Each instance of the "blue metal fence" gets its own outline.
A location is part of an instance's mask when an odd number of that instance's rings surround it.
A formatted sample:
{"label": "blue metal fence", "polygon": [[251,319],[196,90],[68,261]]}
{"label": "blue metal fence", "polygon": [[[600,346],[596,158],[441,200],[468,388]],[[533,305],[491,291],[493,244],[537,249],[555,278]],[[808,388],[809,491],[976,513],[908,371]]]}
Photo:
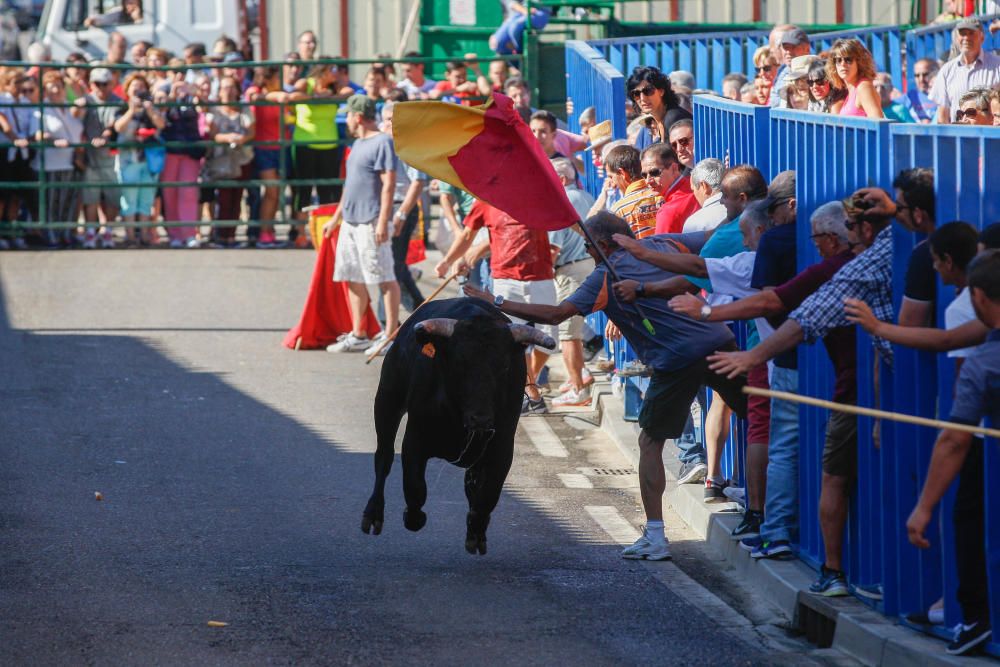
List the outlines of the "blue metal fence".
{"label": "blue metal fence", "polygon": [[667,73],[677,70],[684,70],[693,73],[697,88],[721,90],[723,76],[733,72],[741,72],[752,78],[754,71],[752,57],[757,48],[768,43],[768,31],[745,31],[734,33],[704,33],[594,40],[587,43],[600,50],[611,64],[626,75],[636,66],[655,66]]}
{"label": "blue metal fence", "polygon": [[[925,58],[948,60],[953,42],[953,31],[957,22],[930,25],[907,31],[905,36],[906,56],[906,61],[908,65],[908,86],[915,86],[915,80],[913,76],[913,65],[919,60]],[[1000,49],[1000,33],[991,33],[988,29],[988,25],[997,16],[977,16],[983,25],[986,38],[983,48],[990,50]]]}
{"label": "blue metal fence", "polygon": [[[568,121],[572,132],[580,132],[579,115],[584,109],[591,106],[595,107],[597,121],[612,120],[613,137],[624,137],[626,132],[625,111],[625,79],[621,72],[610,65],[599,52],[583,41],[573,40],[566,42],[566,60],[567,94],[574,104],[574,113]],[[591,160],[586,160],[584,179],[585,188],[594,196],[598,196],[603,182]]]}
{"label": "blue metal fence", "polygon": [[[905,124],[752,106],[708,96],[693,98],[696,158],[729,156],[730,164],[745,162],[758,165],[769,177],[785,169],[796,169],[799,218],[798,264],[801,269],[819,260],[808,231],[808,217],[821,203],[845,197],[861,186],[877,186],[889,190],[895,174],[905,168],[923,166],[935,169],[937,221],[961,219],[981,227],[1000,220],[1000,130],[980,127]],[[922,487],[936,432],[859,417],[858,469],[845,542],[845,566],[853,584],[882,584],[884,597],[878,608],[892,616],[926,608],[944,594],[948,625],[960,620],[955,593],[957,587],[951,516],[953,497],[947,497],[939,513],[941,530],[931,525],[928,535],[937,548],[922,552],[910,546],[904,525]],[[955,369],[950,359],[896,347],[893,369],[876,360],[870,337],[858,331],[858,403],[903,413],[948,416]],[[826,411],[800,409],[800,557],[817,567],[823,560],[823,545],[817,520]],[[813,344],[799,347],[799,391],[806,395],[829,396],[833,383],[833,370],[822,347]],[[1000,527],[1000,494],[987,482],[987,549],[993,620],[1000,623]],[[894,292],[898,309],[908,259],[919,238],[894,224]],[[893,73],[901,34],[897,28],[861,32],[872,50],[873,39],[886,46],[889,65],[879,67]],[[984,471],[989,481],[1000,475],[1000,455],[988,446]],[[725,470],[743,471],[742,450],[738,445],[727,448]],[[954,291],[939,284],[937,304],[939,326]],[[921,40],[940,39],[941,28],[916,30]],[[859,31],[819,35],[818,45],[841,36],[859,36]],[[629,349],[614,350],[622,362],[631,359]],[[1000,642],[994,642],[987,650],[1000,657]],[[629,56],[623,49],[620,64],[627,65]]]}

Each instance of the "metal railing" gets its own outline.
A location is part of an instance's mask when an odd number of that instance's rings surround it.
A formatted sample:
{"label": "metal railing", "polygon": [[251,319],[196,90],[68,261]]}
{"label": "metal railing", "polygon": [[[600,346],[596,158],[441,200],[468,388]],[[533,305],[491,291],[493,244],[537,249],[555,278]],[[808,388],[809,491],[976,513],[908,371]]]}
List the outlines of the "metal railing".
{"label": "metal railing", "polygon": [[828,50],[838,38],[858,38],[871,53],[878,72],[888,72],[896,86],[902,89],[903,85],[904,54],[902,48],[906,26],[882,26],[870,28],[841,30],[819,33],[810,36],[813,52],[818,53]]}
{"label": "metal railing", "polygon": [[[919,27],[906,32],[905,39],[908,86],[916,86],[912,66],[919,60],[925,58],[948,60],[953,42],[953,31],[958,22],[950,22]],[[978,19],[983,25],[985,37],[983,48],[987,50],[1000,50],[1000,32],[990,33],[989,24],[1000,15],[979,15],[973,18]]]}

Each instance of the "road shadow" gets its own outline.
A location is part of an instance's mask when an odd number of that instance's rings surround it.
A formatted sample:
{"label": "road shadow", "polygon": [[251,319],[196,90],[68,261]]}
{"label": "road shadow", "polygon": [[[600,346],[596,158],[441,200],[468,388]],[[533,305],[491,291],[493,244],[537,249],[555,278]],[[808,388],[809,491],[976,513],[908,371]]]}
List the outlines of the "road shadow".
{"label": "road shadow", "polygon": [[428,526],[418,535],[404,531],[398,460],[388,485],[386,532],[377,538],[361,534],[358,523],[372,480],[372,458],[236,389],[217,374],[183,367],[149,342],[133,336],[14,330],[8,321],[0,283],[0,624],[0,664],[256,664],[260,663],[527,664],[606,664],[644,662],[696,663],[709,653],[725,662],[756,663],[759,649],[739,642],[694,607],[661,586],[643,566],[619,561],[616,547],[590,544],[551,514],[566,507],[539,508],[505,491],[490,528],[490,555],[476,558],[463,552],[465,506],[460,470],[436,461],[428,469]]}

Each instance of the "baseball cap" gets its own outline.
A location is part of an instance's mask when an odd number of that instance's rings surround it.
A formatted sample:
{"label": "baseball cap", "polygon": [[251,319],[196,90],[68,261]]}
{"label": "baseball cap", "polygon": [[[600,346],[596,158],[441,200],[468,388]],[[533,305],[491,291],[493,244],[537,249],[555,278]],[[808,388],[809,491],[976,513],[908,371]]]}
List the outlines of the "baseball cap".
{"label": "baseball cap", "polygon": [[783,33],[780,42],[782,44],[796,45],[803,43],[808,43],[809,39],[805,31],[800,28],[795,28]]}
{"label": "baseball cap", "polygon": [[977,30],[983,33],[983,27],[981,22],[974,18],[966,18],[959,21],[956,26],[957,30],[967,29],[972,30]]}
{"label": "baseball cap", "polygon": [[374,119],[376,115],[376,105],[374,101],[366,95],[360,94],[355,94],[348,98],[345,109],[349,112],[359,113],[364,117],[370,119]]}
{"label": "baseball cap", "polygon": [[812,64],[820,60],[819,56],[811,55],[798,56],[792,59],[788,69],[785,74],[786,80],[797,80],[806,77]]}
{"label": "baseball cap", "polygon": [[110,83],[113,77],[111,71],[108,69],[103,67],[99,67],[91,70],[89,80],[95,83]]}

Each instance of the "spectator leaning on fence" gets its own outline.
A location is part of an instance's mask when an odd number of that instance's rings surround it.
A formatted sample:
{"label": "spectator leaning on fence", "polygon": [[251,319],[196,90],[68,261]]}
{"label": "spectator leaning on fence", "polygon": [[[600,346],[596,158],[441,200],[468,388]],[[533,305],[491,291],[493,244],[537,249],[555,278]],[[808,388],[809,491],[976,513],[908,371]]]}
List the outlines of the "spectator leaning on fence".
{"label": "spectator leaning on fence", "polygon": [[700,207],[691,189],[689,176],[672,148],[665,143],[657,143],[646,148],[641,155],[641,176],[650,190],[664,199],[656,215],[655,234],[672,233],[680,233],[688,216],[697,211]]}
{"label": "spectator leaning on fence", "polygon": [[833,87],[827,75],[827,60],[818,60],[810,64],[806,80],[809,87],[810,100],[806,110],[816,112],[838,114],[846,95],[846,90]]}
{"label": "spectator leaning on fence", "polygon": [[982,48],[985,38],[981,22],[976,18],[961,20],[957,25],[959,55],[945,64],[938,73],[930,92],[929,96],[938,106],[938,123],[952,123],[954,114],[958,111],[961,96],[973,88],[992,88],[1000,84],[1000,57]]}
{"label": "spectator leaning on fence", "polygon": [[847,95],[838,115],[864,117],[872,119],[884,118],[881,102],[872,84],[876,73],[872,55],[858,39],[837,39],[830,50],[827,62],[827,75],[833,86],[847,91]]}
{"label": "spectator leaning on fence", "polygon": [[907,108],[903,103],[895,101],[892,97],[893,87],[893,83],[890,75],[885,72],[878,72],[873,82],[874,87],[879,97],[884,117],[887,119],[905,123],[913,122],[912,116]]}
{"label": "spectator leaning on fence", "polygon": [[777,40],[781,66],[777,71],[774,79],[769,102],[770,106],[778,106],[780,102],[780,92],[786,84],[785,78],[794,58],[811,54],[811,47],[808,36],[802,28],[792,25],[787,25]]}
{"label": "spectator leaning on fence", "polygon": [[647,66],[635,68],[627,80],[626,87],[634,112],[652,116],[638,133],[634,147],[641,150],[654,143],[666,140],[669,128],[679,120],[691,118],[691,114],[679,106],[679,101],[671,86],[670,80],[656,67]]}
{"label": "spectator leaning on fence", "polygon": [[[935,509],[956,476],[961,475],[954,511],[955,546],[959,579],[958,597],[963,619],[947,649],[950,654],[963,654],[989,639],[991,635],[983,506],[984,491],[983,462],[984,442],[968,433],[945,428],[940,434],[934,448],[921,495],[906,524],[910,542],[922,550],[931,546],[924,534]],[[956,386],[950,421],[975,426],[987,418],[994,425],[1000,423],[1000,250],[987,250],[970,264],[968,274],[968,288],[977,317],[991,330],[986,342],[968,357],[962,367]]]}
{"label": "spectator leaning on fence", "polygon": [[682,231],[683,233],[712,231],[727,219],[727,211],[721,202],[722,194],[720,187],[725,170],[724,165],[721,161],[715,158],[706,158],[695,165],[690,177],[692,192],[699,203],[700,209],[686,218]]}
{"label": "spectator leaning on fence", "polygon": [[[640,152],[633,147],[625,145],[613,148],[608,154],[604,164],[610,181],[623,195],[612,207],[611,212],[625,220],[636,238],[641,239],[655,234],[657,212],[663,202],[662,196],[648,187],[646,180],[641,175],[642,170]],[[596,213],[595,209],[603,204],[598,200],[590,212]]]}
{"label": "spectator leaning on fence", "polygon": [[[144,147],[131,146],[119,148],[114,170],[121,187],[121,214],[126,223],[147,222],[151,220],[156,188],[153,184],[155,177],[149,166],[150,160]],[[166,127],[166,119],[152,103],[147,80],[139,73],[132,73],[125,80],[124,87],[127,98],[127,107],[117,110],[113,126],[119,143],[153,143],[158,131]],[[154,231],[144,225],[139,232],[141,245],[152,245]],[[125,224],[126,245],[133,245],[135,241],[135,228],[130,224]]]}
{"label": "spectator leaning on fence", "polygon": [[783,86],[779,93],[779,107],[803,110],[807,110],[810,103],[808,77],[811,66],[820,61],[819,57],[812,55],[805,55],[795,57],[786,69],[783,79]]}
{"label": "spectator leaning on fence", "polygon": [[[670,306],[680,312],[709,321],[782,316],[795,309],[855,256],[851,248],[845,208],[840,202],[831,202],[818,207],[810,219],[811,237],[822,259],[783,284],[728,304],[709,306],[693,295],[681,295],[671,299]],[[852,416],[830,412],[823,457],[824,474],[820,500],[820,521],[826,549],[826,560],[819,579],[810,587],[813,592],[828,596],[847,594],[846,581],[840,569],[840,546],[846,514],[846,500],[853,469],[851,453],[856,446],[856,424]],[[764,505],[765,529],[773,531],[780,525],[785,529],[798,523],[798,446],[796,441],[778,438],[769,444],[767,472],[767,491]],[[856,384],[855,334],[851,325],[831,329],[823,339],[835,370],[834,401],[849,404],[855,404]],[[759,549],[764,541],[747,538],[741,543],[745,548]]]}
{"label": "spectator leaning on fence", "polygon": [[933,101],[929,95],[940,68],[937,60],[930,58],[924,58],[917,61],[913,66],[913,74],[916,85],[907,92],[905,102],[909,109],[914,121],[926,124],[936,122],[937,118],[938,105]]}

